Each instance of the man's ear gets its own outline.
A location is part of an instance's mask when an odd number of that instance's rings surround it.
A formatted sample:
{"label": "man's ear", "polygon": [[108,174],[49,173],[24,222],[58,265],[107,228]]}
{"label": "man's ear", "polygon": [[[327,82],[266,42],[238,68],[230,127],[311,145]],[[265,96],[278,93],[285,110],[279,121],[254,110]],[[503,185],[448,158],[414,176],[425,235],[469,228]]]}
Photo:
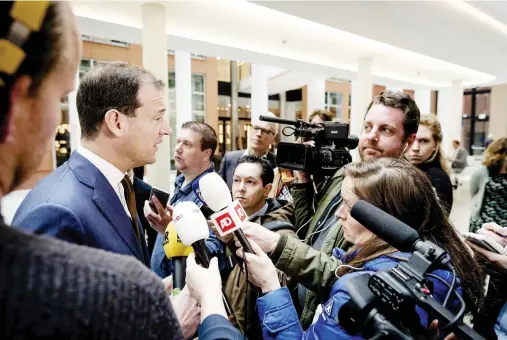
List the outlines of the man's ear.
{"label": "man's ear", "polygon": [[273,185],[270,183],[264,186],[264,196],[267,197],[268,197],[270,192],[271,192]]}
{"label": "man's ear", "polygon": [[211,162],[211,156],[212,158],[211,153],[211,149],[206,149],[205,151],[204,149],[205,155]]}
{"label": "man's ear", "polygon": [[117,137],[123,136],[128,130],[128,124],[127,117],[115,109],[111,109],[106,112],[104,119],[104,123],[107,127],[110,132]]}
{"label": "man's ear", "polygon": [[408,151],[410,149],[414,142],[416,138],[416,134],[412,134],[410,135],[409,135],[406,141],[406,151]]}
{"label": "man's ear", "polygon": [[13,142],[13,132],[15,128],[14,120],[19,119],[24,120],[18,116],[23,114],[28,115],[31,111],[28,100],[30,99],[29,92],[31,82],[31,78],[27,76],[21,76],[14,81],[9,94],[9,108],[5,115],[3,129],[0,136],[2,143],[6,143]]}

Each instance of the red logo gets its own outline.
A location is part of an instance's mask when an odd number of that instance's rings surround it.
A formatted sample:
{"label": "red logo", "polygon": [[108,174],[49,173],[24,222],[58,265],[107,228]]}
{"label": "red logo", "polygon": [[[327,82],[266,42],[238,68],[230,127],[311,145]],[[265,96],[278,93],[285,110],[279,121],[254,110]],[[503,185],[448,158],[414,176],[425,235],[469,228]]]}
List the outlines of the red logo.
{"label": "red logo", "polygon": [[223,233],[224,233],[232,229],[236,226],[233,220],[228,212],[225,212],[223,215],[216,217],[216,222],[219,227]]}
{"label": "red logo", "polygon": [[245,212],[241,205],[241,204],[238,203],[234,208],[235,211],[238,216],[243,223],[244,219],[245,221],[247,217]]}

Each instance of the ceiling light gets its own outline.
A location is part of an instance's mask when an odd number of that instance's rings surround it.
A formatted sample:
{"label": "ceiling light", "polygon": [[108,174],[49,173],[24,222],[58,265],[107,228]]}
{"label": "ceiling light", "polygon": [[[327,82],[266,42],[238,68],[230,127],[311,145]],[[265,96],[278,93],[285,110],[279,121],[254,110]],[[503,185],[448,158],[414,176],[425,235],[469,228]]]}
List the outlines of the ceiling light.
{"label": "ceiling light", "polygon": [[467,14],[497,30],[498,30],[507,35],[507,25],[504,24],[485,13],[479,10],[473,6],[463,1],[459,0],[452,1],[447,1],[446,3]]}

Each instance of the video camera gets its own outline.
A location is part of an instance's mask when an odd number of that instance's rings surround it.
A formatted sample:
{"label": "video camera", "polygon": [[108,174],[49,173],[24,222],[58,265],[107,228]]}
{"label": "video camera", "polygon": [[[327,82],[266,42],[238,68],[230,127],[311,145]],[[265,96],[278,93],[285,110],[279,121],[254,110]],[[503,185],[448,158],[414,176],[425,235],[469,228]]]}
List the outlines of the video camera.
{"label": "video camera", "polygon": [[315,146],[298,143],[290,143],[282,142],[278,144],[277,158],[276,162],[279,167],[284,168],[312,173],[318,173],[325,176],[334,174],[338,169],[351,162],[352,158],[349,151],[357,147],[358,143],[358,138],[354,136],[349,136],[349,125],[336,122],[328,122],[316,124],[311,124],[299,119],[295,121],[265,116],[260,115],[259,120],[269,122],[290,125],[294,126],[292,133],[286,135],[285,130],[290,127],[283,128],[283,134],[286,136],[304,137],[314,140]]}
{"label": "video camera", "polygon": [[[422,241],[416,231],[383,211],[364,201],[359,201],[351,208],[351,215],[368,229],[400,251],[413,252],[407,262],[401,262],[394,269],[379,271],[373,274],[365,273],[352,278],[346,285],[351,298],[339,311],[338,322],[349,334],[358,334],[366,338],[413,339],[417,337],[428,338],[428,328],[422,326],[415,307],[419,307],[428,313],[428,323],[435,319],[439,320],[440,330],[446,332],[454,332],[459,338],[479,340],[485,339],[464,323],[462,319],[465,309],[465,303],[459,294],[455,291],[456,273],[443,249],[429,241]],[[443,305],[436,301],[432,294],[433,288],[432,281],[427,278],[438,280],[449,288]],[[439,277],[429,273],[436,269],[447,269],[454,274],[451,285]],[[453,293],[460,302],[460,311],[455,315],[445,307]]]}

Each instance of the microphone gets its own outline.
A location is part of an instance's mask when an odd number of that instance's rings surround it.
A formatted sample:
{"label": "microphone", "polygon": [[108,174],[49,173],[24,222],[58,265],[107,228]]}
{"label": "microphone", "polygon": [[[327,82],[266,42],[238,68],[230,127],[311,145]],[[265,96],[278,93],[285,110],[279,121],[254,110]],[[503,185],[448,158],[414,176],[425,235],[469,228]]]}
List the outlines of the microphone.
{"label": "microphone", "polygon": [[254,253],[245,235],[241,229],[241,224],[247,219],[247,215],[239,201],[233,201],[228,187],[222,178],[216,173],[212,172],[207,174],[200,178],[199,182],[200,194],[207,206],[212,209],[215,213],[210,217],[221,237],[233,232],[247,253]]}
{"label": "microphone", "polygon": [[214,213],[213,210],[208,207],[202,197],[201,191],[199,185],[199,180],[194,180],[192,183],[192,190],[196,195],[199,199],[198,204],[200,207],[201,212],[202,212],[206,219],[209,219],[212,214]]}
{"label": "microphone", "polygon": [[194,250],[199,263],[207,268],[209,267],[210,255],[205,243],[205,241],[209,236],[209,229],[205,218],[196,204],[190,201],[178,203],[173,210],[173,219],[176,232],[184,246],[191,246]]}
{"label": "microphone", "polygon": [[351,216],[365,227],[387,243],[402,252],[412,252],[417,251],[431,259],[435,262],[447,267],[451,267],[450,259],[442,248],[431,242],[421,240],[417,231],[411,227],[396,218],[373,205],[363,200],[358,200],[353,206],[350,212]]}
{"label": "microphone", "polygon": [[402,252],[411,252],[413,249],[417,241],[420,241],[420,237],[416,230],[380,209],[373,205],[363,200],[358,200],[353,206],[350,212],[351,216],[365,227],[390,245]]}
{"label": "microphone", "polygon": [[186,269],[186,257],[193,251],[192,247],[185,246],[180,239],[177,233],[174,223],[171,220],[165,232],[163,247],[167,258],[172,259],[174,269],[173,276],[173,287],[174,287],[172,295],[177,295],[185,285]]}
{"label": "microphone", "polygon": [[[195,252],[197,261],[200,265],[208,269],[210,262],[210,255],[204,241],[209,237],[209,229],[205,218],[196,204],[190,201],[178,203],[173,210],[173,220],[176,231],[182,243],[186,246],[190,246],[191,245]],[[222,298],[227,314],[232,317],[234,314],[227,299],[223,293]]]}

